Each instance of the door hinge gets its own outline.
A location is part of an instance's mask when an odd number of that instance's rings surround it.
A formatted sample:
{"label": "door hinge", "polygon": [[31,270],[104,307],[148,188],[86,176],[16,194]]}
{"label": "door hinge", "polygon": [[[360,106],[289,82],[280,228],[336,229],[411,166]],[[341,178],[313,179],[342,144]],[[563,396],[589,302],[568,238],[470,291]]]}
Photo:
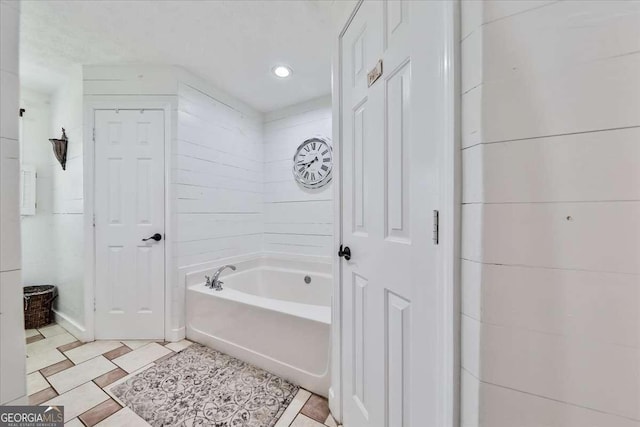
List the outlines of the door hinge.
{"label": "door hinge", "polygon": [[94,126],[92,136],[94,144],[95,142],[95,132],[96,134],[95,129],[95,128]]}
{"label": "door hinge", "polygon": [[96,223],[96,218],[95,214],[93,214],[92,221],[93,227],[95,227]]}
{"label": "door hinge", "polygon": [[433,237],[432,237],[434,245],[438,245],[439,241],[439,211],[434,209],[433,214]]}
{"label": "door hinge", "polygon": [[96,300],[94,296],[93,303],[93,310],[95,313],[96,309]]}

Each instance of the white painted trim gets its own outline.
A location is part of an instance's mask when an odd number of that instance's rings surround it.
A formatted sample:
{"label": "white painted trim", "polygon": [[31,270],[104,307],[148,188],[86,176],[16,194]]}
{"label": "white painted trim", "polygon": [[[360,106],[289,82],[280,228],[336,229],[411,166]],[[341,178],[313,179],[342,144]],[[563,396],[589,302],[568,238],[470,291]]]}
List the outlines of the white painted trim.
{"label": "white painted trim", "polygon": [[[437,418],[439,427],[454,427],[459,425],[460,392],[459,381],[460,372],[459,319],[460,293],[460,263],[459,259],[461,230],[460,219],[461,183],[461,160],[459,128],[460,91],[459,30],[459,0],[443,3],[442,16],[445,38],[440,57],[435,59],[443,66],[441,75],[443,91],[445,146],[443,161],[440,219],[442,255],[439,264],[439,287],[440,331],[437,348],[443,348],[437,368],[440,387]],[[337,251],[342,239],[342,184],[341,175],[342,131],[341,70],[342,38],[364,0],[359,0],[339,34],[334,49],[332,72],[334,162],[338,167],[334,169],[334,181],[340,184],[334,186],[334,250]],[[342,420],[342,403],[344,397],[342,393],[341,298],[342,281],[340,258],[334,256],[334,283],[332,311],[332,383],[329,393],[329,406],[337,420]]]}
{"label": "white painted trim", "polygon": [[61,326],[72,335],[82,342],[88,342],[93,340],[87,338],[87,332],[86,328],[81,325],[75,320],[71,318],[65,314],[57,310],[53,309],[55,323],[59,324]]}
{"label": "white painted trim", "polygon": [[332,63],[332,122],[333,144],[333,157],[334,161],[333,176],[334,183],[333,190],[334,226],[333,271],[332,323],[331,346],[331,386],[328,393],[330,410],[336,420],[341,423],[343,413],[342,372],[342,269],[341,258],[336,256],[343,237],[342,222],[342,120],[341,77],[342,38],[364,0],[359,0],[337,35],[334,45]]}
{"label": "white painted trim", "polygon": [[165,339],[174,337],[167,337],[171,324],[172,303],[171,286],[172,256],[172,233],[175,228],[172,222],[171,207],[172,194],[171,183],[171,160],[173,152],[173,124],[174,112],[177,108],[177,97],[169,95],[155,96],[151,95],[129,96],[116,95],[112,96],[93,95],[84,97],[84,148],[83,152],[84,170],[84,204],[85,252],[86,256],[84,274],[85,288],[85,317],[86,341],[93,341],[95,337],[95,320],[94,309],[95,287],[95,231],[93,225],[93,218],[95,211],[95,155],[93,133],[95,118],[95,110],[102,109],[155,109],[164,111],[165,141],[165,291]]}
{"label": "white painted trim", "polygon": [[462,186],[461,166],[460,117],[460,1],[443,2],[442,15],[444,37],[440,62],[442,69],[444,132],[443,168],[441,181],[442,191],[440,218],[440,243],[442,247],[439,277],[441,286],[438,290],[440,303],[440,337],[436,348],[442,348],[438,369],[442,393],[437,394],[440,400],[438,406],[437,425],[451,427],[460,425],[460,282],[460,257],[461,225],[460,221]]}

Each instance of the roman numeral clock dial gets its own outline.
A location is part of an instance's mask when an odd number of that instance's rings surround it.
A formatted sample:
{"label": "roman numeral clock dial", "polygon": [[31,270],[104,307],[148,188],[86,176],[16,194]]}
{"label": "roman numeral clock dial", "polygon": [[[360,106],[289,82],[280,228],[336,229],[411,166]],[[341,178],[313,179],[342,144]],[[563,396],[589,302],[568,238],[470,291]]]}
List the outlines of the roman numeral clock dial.
{"label": "roman numeral clock dial", "polygon": [[304,187],[310,189],[316,189],[324,186],[331,181],[331,174],[333,163],[332,154],[332,150],[329,139],[314,137],[304,141],[297,149],[293,159],[293,174],[296,181]]}

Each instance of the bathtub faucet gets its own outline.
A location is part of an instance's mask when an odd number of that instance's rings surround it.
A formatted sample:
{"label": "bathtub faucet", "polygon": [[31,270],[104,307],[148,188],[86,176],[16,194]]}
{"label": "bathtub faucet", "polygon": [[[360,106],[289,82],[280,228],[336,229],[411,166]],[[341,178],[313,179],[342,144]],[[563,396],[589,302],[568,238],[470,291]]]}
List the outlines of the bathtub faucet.
{"label": "bathtub faucet", "polygon": [[223,290],[222,286],[223,282],[218,279],[223,270],[229,268],[234,271],[237,269],[234,265],[225,265],[221,267],[215,272],[212,280],[209,280],[209,277],[207,277],[207,286],[218,291]]}

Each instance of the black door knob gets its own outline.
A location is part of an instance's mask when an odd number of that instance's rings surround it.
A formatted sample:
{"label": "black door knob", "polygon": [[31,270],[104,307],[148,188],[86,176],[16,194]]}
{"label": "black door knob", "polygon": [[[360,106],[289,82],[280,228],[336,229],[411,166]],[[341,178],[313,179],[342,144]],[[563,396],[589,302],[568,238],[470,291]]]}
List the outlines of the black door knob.
{"label": "black door knob", "polygon": [[162,235],[158,233],[156,233],[152,236],[144,239],[142,239],[142,241],[155,240],[156,242],[161,240],[162,239]]}
{"label": "black door knob", "polygon": [[351,258],[351,251],[349,247],[347,246],[343,247],[341,244],[338,252],[338,256],[340,257],[344,257],[348,262]]}

